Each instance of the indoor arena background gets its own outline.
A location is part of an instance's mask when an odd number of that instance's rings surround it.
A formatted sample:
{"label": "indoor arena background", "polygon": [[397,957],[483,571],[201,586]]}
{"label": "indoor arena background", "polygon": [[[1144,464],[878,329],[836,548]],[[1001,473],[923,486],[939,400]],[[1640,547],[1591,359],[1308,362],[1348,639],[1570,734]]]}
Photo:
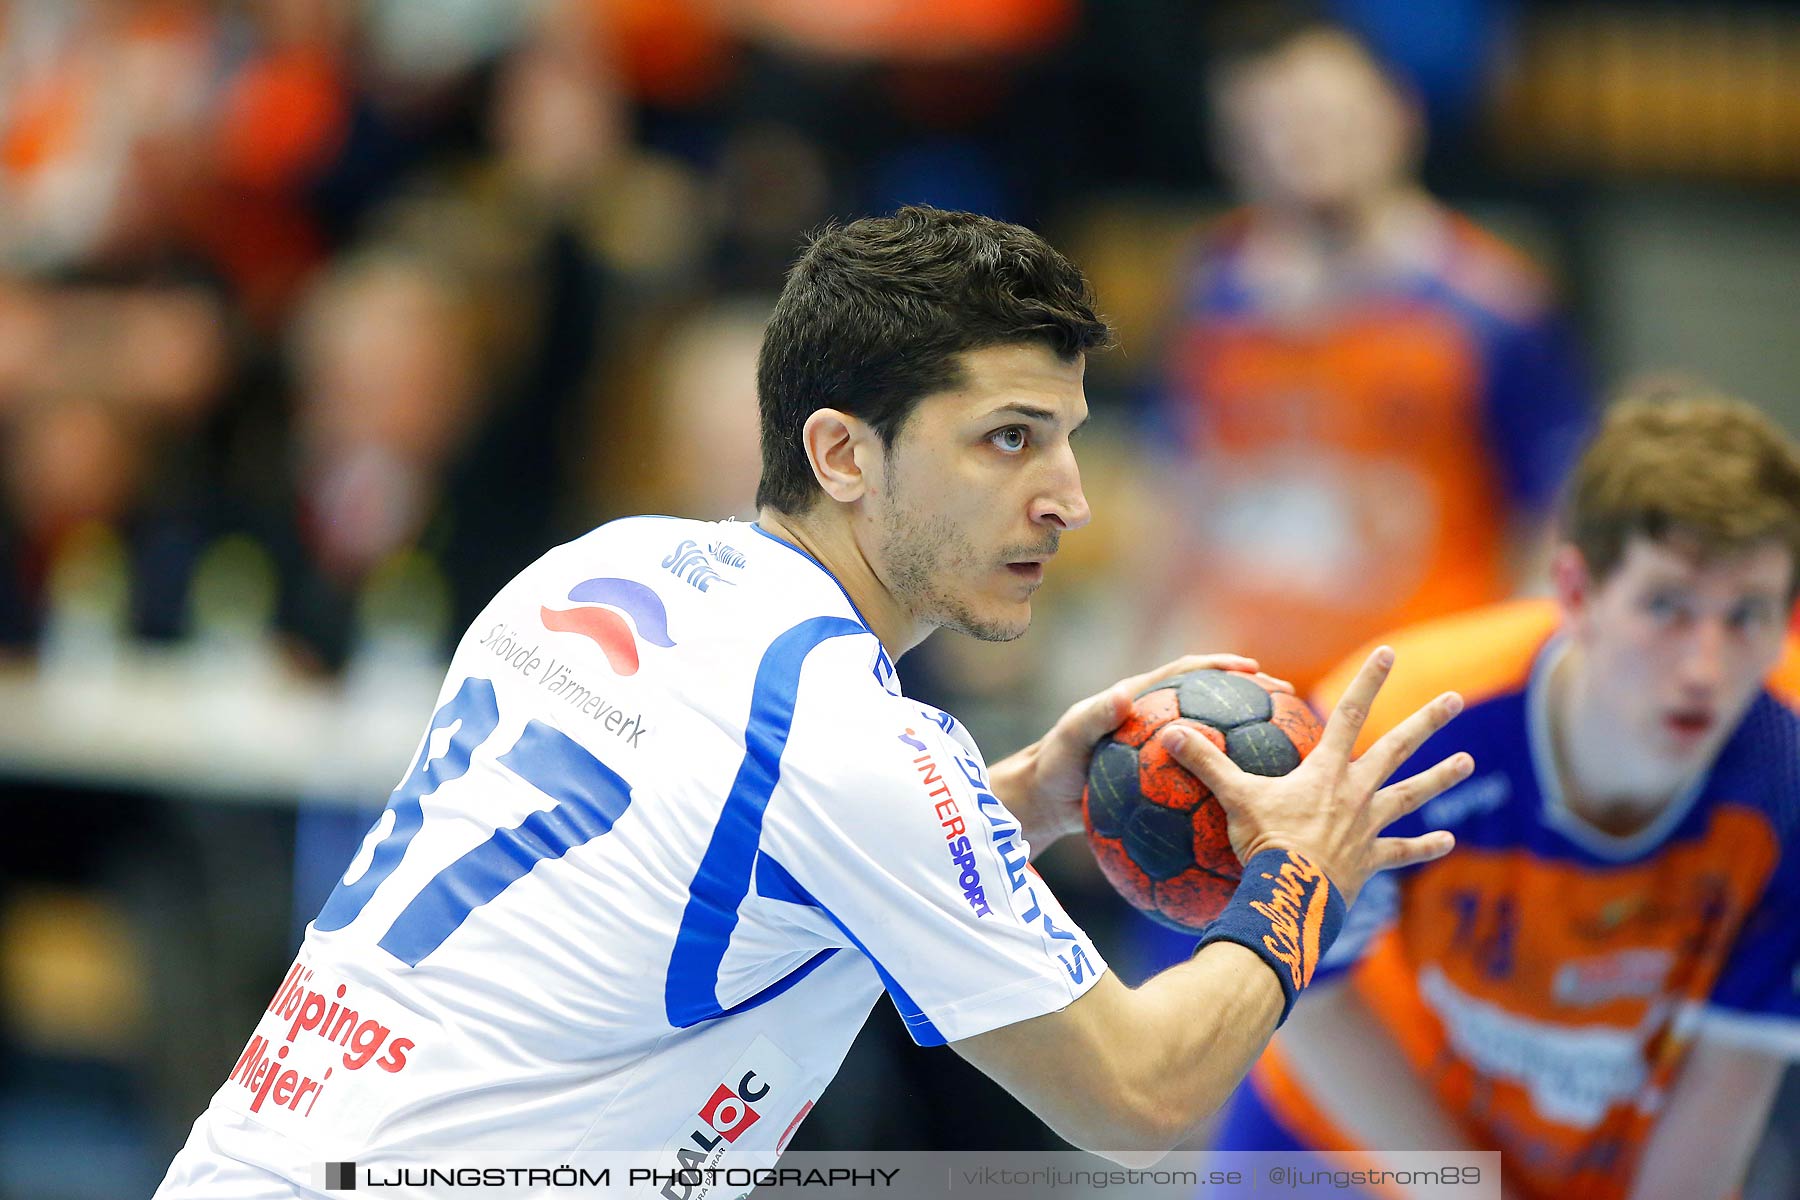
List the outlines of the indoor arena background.
{"label": "indoor arena background", "polygon": [[[1211,603],[1244,581],[1221,560],[1185,561],[1190,526],[1260,529],[1276,517],[1185,458],[1180,395],[1197,235],[1246,199],[1208,62],[1230,33],[1216,5],[1156,0],[0,0],[0,813],[0,1194],[27,1200],[148,1196],[278,982],[300,934],[413,753],[452,642],[492,592],[546,547],[627,512],[748,517],[757,473],[753,363],[766,309],[806,229],[915,201],[980,211],[1037,227],[1088,271],[1120,342],[1087,369],[1095,427],[1079,447],[1095,519],[1058,557],[1026,638],[1004,647],[941,636],[900,665],[908,689],[960,715],[994,759],[1036,736],[1066,703],[1185,647],[1252,652],[1274,673],[1299,673],[1333,623],[1320,619],[1240,645]],[[1504,319],[1527,313],[1555,331],[1550,372],[1588,410],[1643,371],[1693,372],[1800,427],[1800,4],[1343,0],[1330,9],[1383,57],[1429,131],[1418,169],[1496,264],[1471,286]],[[1055,1141],[950,1051],[913,1048],[884,1002],[797,1144],[829,1148],[1025,1148]],[[1079,845],[1061,845],[1043,868],[1120,972],[1135,979],[1176,953],[1109,894]],[[1373,495],[1379,522],[1322,527],[1306,587],[1351,593],[1378,538],[1425,538],[1401,473]],[[1800,1196],[1800,1094],[1791,1074],[1747,1195]],[[1490,520],[1525,536],[1502,586],[1532,586],[1529,531],[1542,497]],[[1526,440],[1508,453],[1551,463],[1565,447]]]}

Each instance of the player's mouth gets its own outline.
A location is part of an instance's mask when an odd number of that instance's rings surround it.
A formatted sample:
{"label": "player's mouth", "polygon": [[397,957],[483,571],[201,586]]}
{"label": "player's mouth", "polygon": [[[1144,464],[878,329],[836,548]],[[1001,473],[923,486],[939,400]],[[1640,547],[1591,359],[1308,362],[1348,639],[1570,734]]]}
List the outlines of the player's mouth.
{"label": "player's mouth", "polygon": [[1013,552],[1015,556],[1003,559],[1004,568],[1017,582],[1034,588],[1043,582],[1047,563],[1058,551],[1059,538],[1053,534],[1047,537],[1035,539],[1036,545],[1026,542],[1013,546],[1002,548],[1002,553]]}
{"label": "player's mouth", "polygon": [[1664,717],[1664,727],[1681,742],[1692,743],[1705,737],[1714,727],[1716,718],[1709,709],[1695,709],[1675,710]]}

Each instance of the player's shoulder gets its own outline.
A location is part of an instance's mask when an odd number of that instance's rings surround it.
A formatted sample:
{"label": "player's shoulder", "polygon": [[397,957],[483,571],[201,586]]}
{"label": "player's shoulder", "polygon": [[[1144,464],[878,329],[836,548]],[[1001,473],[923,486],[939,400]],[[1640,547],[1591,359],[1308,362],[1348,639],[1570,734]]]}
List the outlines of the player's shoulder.
{"label": "player's shoulder", "polygon": [[1558,626],[1560,614],[1553,600],[1532,598],[1491,605],[1404,627],[1359,649],[1325,676],[1315,693],[1315,703],[1325,711],[1335,704],[1376,645],[1387,644],[1395,650],[1395,665],[1378,698],[1368,725],[1370,729],[1384,729],[1446,690],[1460,692],[1467,708],[1524,689],[1539,651]]}
{"label": "player's shoulder", "polygon": [[[1766,736],[1782,739],[1800,739],[1800,635],[1790,635],[1784,644],[1782,657],[1764,682],[1764,686],[1752,706],[1751,713],[1759,718],[1760,732]],[[1800,769],[1800,759],[1795,765]]]}
{"label": "player's shoulder", "polygon": [[1521,251],[1465,215],[1445,209],[1442,219],[1444,253],[1441,260],[1440,281],[1458,298],[1488,316],[1510,323],[1529,323],[1542,317],[1553,305],[1554,290],[1547,272]]}
{"label": "player's shoulder", "polygon": [[[987,792],[985,765],[975,744],[948,715],[904,696],[885,691],[872,680],[831,671],[837,686],[807,688],[802,692],[780,770],[786,791],[826,808],[842,819],[863,811],[931,805],[944,796]],[[829,654],[853,667],[846,648]]]}
{"label": "player's shoulder", "polygon": [[715,524],[684,518],[648,515],[624,517],[607,522],[548,550],[515,580],[515,585],[557,587],[567,575],[587,573],[597,578],[630,578],[647,586],[655,582],[655,572],[668,569],[662,563],[682,544],[701,545],[708,541]]}
{"label": "player's shoulder", "polygon": [[1252,212],[1247,207],[1232,209],[1197,222],[1187,237],[1183,252],[1186,305],[1191,309],[1231,308],[1245,301],[1237,284],[1242,259],[1252,224]]}
{"label": "player's shoulder", "polygon": [[1253,223],[1253,211],[1245,205],[1211,215],[1195,225],[1192,239],[1195,252],[1203,257],[1228,256],[1241,252]]}
{"label": "player's shoulder", "polygon": [[1781,664],[1752,702],[1742,721],[1722,749],[1714,769],[1714,779],[1725,781],[1733,793],[1753,798],[1774,824],[1777,837],[1783,844],[1800,849],[1800,687],[1800,641],[1790,638]]}
{"label": "player's shoulder", "polygon": [[819,644],[836,639],[856,641],[861,664],[872,670],[886,661],[878,642],[833,574],[799,548],[750,524],[633,516],[608,523],[549,551],[501,590],[465,638],[483,644],[508,631],[552,639],[575,670],[601,654],[611,675],[632,679],[631,687],[675,692],[706,706],[710,694],[735,697],[747,686],[772,703],[799,687],[802,674],[818,675],[811,661]]}
{"label": "player's shoulder", "polygon": [[740,570],[748,565],[756,527],[733,520],[708,521],[665,515],[636,515],[610,520],[553,549],[546,557],[580,558],[613,557],[646,561],[656,558],[655,567],[679,576],[692,570],[702,557],[718,560],[695,574],[716,573],[721,565]]}
{"label": "player's shoulder", "polygon": [[[581,592],[640,596],[650,592],[660,605],[717,613],[724,627],[742,630],[747,622],[760,632],[765,622],[774,627],[808,612],[853,614],[855,610],[833,576],[803,551],[754,525],[731,520],[712,522],[664,516],[634,516],[611,521],[550,551],[527,571],[546,590],[554,592],[570,586]],[[566,600],[613,603],[597,596],[570,596]]]}
{"label": "player's shoulder", "polygon": [[1800,627],[1790,634],[1785,642],[1783,656],[1766,684],[1769,692],[1792,711],[1800,712]]}
{"label": "player's shoulder", "polygon": [[[895,685],[884,683],[878,665],[870,663],[867,646],[847,637],[822,648],[813,657],[798,695],[794,726],[797,733],[808,732],[811,752],[852,773],[862,765],[881,772],[892,766],[885,751],[899,745],[916,750],[922,745],[945,754],[978,753],[971,737],[951,715],[902,694]],[[809,746],[795,742],[790,748],[795,753],[806,752]]]}

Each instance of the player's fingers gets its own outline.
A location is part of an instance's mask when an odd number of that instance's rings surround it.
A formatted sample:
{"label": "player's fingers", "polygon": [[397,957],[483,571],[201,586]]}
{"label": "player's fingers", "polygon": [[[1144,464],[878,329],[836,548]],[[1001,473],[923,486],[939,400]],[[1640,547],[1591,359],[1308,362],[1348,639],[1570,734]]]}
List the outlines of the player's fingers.
{"label": "player's fingers", "polygon": [[1209,669],[1257,673],[1260,668],[1257,660],[1241,655],[1226,653],[1189,654],[1149,671],[1129,678],[1117,685],[1134,698],[1145,690],[1171,677],[1193,671]]}
{"label": "player's fingers", "polygon": [[1455,846],[1454,836],[1447,831],[1440,830],[1410,838],[1380,838],[1375,842],[1373,873],[1432,861],[1448,854]]}
{"label": "player's fingers", "polygon": [[1244,773],[1226,754],[1220,746],[1194,726],[1181,722],[1172,722],[1158,734],[1174,759],[1184,768],[1194,775],[1217,796],[1227,799]]}
{"label": "player's fingers", "polygon": [[1378,784],[1386,779],[1404,762],[1412,756],[1427,739],[1441,729],[1463,709],[1461,695],[1447,691],[1413,713],[1383,736],[1358,759],[1358,766],[1375,774],[1370,784]]}
{"label": "player's fingers", "polygon": [[[1144,691],[1171,677],[1192,671],[1208,669],[1242,671],[1257,674],[1259,665],[1255,659],[1227,653],[1189,655],[1164,664],[1156,669],[1124,680],[1105,691],[1078,702],[1065,712],[1058,724],[1083,747],[1091,747],[1102,737],[1117,728],[1129,715],[1132,700]],[[1293,691],[1290,684],[1258,674],[1280,690]]]}
{"label": "player's fingers", "polygon": [[1258,671],[1255,677],[1271,690],[1288,694],[1295,694],[1295,687],[1290,681],[1269,675]]}
{"label": "player's fingers", "polygon": [[1372,652],[1338,702],[1327,721],[1318,746],[1309,758],[1320,760],[1334,769],[1348,760],[1375,699],[1393,664],[1395,652],[1383,645]]}
{"label": "player's fingers", "polygon": [[1415,810],[1428,801],[1469,776],[1473,769],[1473,758],[1468,754],[1459,751],[1426,770],[1377,792],[1372,805],[1374,816],[1382,828],[1402,816]]}
{"label": "player's fingers", "polygon": [[1132,694],[1122,685],[1116,685],[1103,692],[1078,702],[1067,711],[1058,723],[1082,746],[1091,747],[1106,734],[1116,729],[1130,714]]}

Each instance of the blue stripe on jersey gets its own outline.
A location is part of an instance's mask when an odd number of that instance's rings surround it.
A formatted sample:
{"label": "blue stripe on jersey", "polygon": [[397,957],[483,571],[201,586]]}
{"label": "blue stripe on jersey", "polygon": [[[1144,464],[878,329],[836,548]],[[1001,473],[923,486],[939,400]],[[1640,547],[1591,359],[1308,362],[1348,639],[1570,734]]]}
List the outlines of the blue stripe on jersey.
{"label": "blue stripe on jersey", "polygon": [[758,894],[766,897],[816,907],[828,917],[833,923],[873,965],[915,1042],[922,1046],[944,1045],[946,1039],[897,981],[840,918],[814,897],[773,857],[763,853],[758,855],[756,874]]}
{"label": "blue stripe on jersey", "polygon": [[[810,958],[798,968],[768,987],[735,1005],[723,1014],[727,1016],[750,1010],[772,1000],[804,979],[838,952],[840,948],[833,946],[822,950]],[[757,893],[762,896],[798,904],[823,908],[782,870],[782,880],[772,881],[768,871],[759,865],[755,873]],[[759,854],[758,863],[774,864],[774,860]]]}
{"label": "blue stripe on jersey", "polygon": [[630,805],[630,789],[623,779],[580,744],[547,724],[532,719],[513,748],[497,761],[558,802],[554,808],[534,812],[512,829],[496,829],[487,841],[473,848],[432,879],[405,908],[380,941],[381,947],[413,966],[437,948],[477,908],[492,900],[544,859],[554,859],[607,833]]}
{"label": "blue stripe on jersey", "polygon": [[820,951],[795,970],[775,983],[727,1010],[721,1015],[730,1016],[753,1009],[775,998],[796,985],[839,952],[840,947],[829,947]]}
{"label": "blue stripe on jersey", "polygon": [[824,912],[826,908],[814,897],[775,859],[765,852],[758,851],[755,875],[756,892],[759,896],[793,904],[817,908]]}
{"label": "blue stripe on jersey", "polygon": [[791,728],[800,676],[805,659],[819,645],[832,638],[870,632],[860,623],[843,617],[821,616],[802,622],[775,638],[758,666],[745,733],[745,755],[695,876],[669,961],[665,989],[666,1016],[672,1026],[683,1029],[724,1014],[716,994],[719,971],[738,919],[738,908],[749,890],[765,812],[779,775],[780,762]]}
{"label": "blue stripe on jersey", "polygon": [[[756,522],[749,525],[753,531],[806,559],[835,584],[843,595],[858,619],[867,627],[868,623],[848,591],[832,572],[808,551],[764,529]],[[884,689],[895,695],[900,695],[895,666],[887,654],[885,647],[878,644],[876,658],[873,669],[874,676]]]}

